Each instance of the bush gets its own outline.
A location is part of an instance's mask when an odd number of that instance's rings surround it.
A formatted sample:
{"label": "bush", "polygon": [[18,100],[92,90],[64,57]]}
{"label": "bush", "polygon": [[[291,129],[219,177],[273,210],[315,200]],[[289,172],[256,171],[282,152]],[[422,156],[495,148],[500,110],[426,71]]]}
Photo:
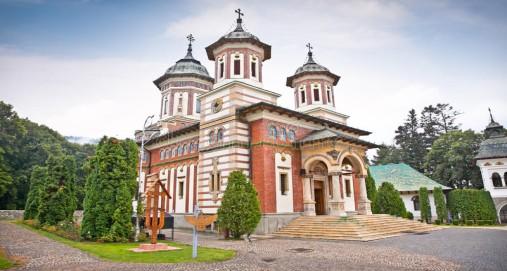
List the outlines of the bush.
{"label": "bush", "polygon": [[376,191],[377,193],[374,179],[372,178],[370,173],[368,169],[368,174],[366,180],[367,197],[373,204],[375,197],[376,193]]}
{"label": "bush", "polygon": [[441,187],[435,187],[433,191],[434,193],[434,198],[435,206],[437,214],[437,220],[438,220],[442,223],[444,223],[447,219],[447,210],[445,202],[445,197],[443,191]]}
{"label": "bush", "polygon": [[492,225],[497,222],[496,210],[492,199],[488,191],[472,189],[464,189],[460,190],[454,190],[450,192],[448,205],[454,224],[455,222],[460,224],[469,223],[470,220],[473,225],[474,224],[481,220],[491,221]]}
{"label": "bush", "polygon": [[420,210],[421,220],[427,223],[430,223],[432,217],[430,204],[429,200],[428,191],[426,187],[421,187],[419,190],[419,200]]}
{"label": "bush", "polygon": [[437,225],[443,224],[442,223],[442,221],[438,219],[437,219],[433,222]]}
{"label": "bush", "polygon": [[414,219],[413,213],[409,211],[407,211],[406,214],[405,218],[412,220]]}
{"label": "bush", "polygon": [[379,187],[375,197],[375,201],[373,205],[372,212],[378,214],[387,214],[394,215],[399,217],[403,217],[406,215],[406,211],[405,206],[398,192],[391,183],[385,182]]}
{"label": "bush", "polygon": [[248,181],[245,175],[239,171],[235,171],[230,173],[226,190],[223,197],[221,205],[217,213],[218,215],[217,222],[220,227],[227,230],[231,234],[233,238],[238,239],[244,234],[248,234],[253,232],[260,220],[261,215],[260,210],[259,201],[257,197],[257,193],[252,183]]}

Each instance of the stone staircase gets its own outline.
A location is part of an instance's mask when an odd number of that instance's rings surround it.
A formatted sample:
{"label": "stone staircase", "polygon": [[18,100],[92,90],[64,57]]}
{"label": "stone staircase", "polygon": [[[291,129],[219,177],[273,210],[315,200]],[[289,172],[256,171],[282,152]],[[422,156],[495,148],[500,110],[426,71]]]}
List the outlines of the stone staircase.
{"label": "stone staircase", "polygon": [[416,221],[405,219],[383,214],[376,214],[374,215],[357,215],[344,218],[329,216],[302,216],[297,218],[274,234],[276,236],[282,237],[301,238],[329,239],[334,240],[348,240],[367,241],[379,239],[411,233],[420,234],[439,229],[441,228]]}

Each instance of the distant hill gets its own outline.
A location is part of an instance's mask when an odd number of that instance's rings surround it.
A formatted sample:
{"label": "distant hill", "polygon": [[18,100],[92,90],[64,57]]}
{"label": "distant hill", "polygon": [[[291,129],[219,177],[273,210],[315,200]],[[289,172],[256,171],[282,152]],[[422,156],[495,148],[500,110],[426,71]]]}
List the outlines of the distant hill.
{"label": "distant hill", "polygon": [[77,136],[64,136],[65,139],[70,142],[82,145],[87,144],[98,144],[100,140],[101,139],[85,137]]}

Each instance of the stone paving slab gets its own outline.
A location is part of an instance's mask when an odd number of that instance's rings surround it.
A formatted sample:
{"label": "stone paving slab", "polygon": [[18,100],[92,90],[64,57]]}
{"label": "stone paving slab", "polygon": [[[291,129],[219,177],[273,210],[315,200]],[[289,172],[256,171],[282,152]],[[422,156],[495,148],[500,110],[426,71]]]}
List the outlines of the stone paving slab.
{"label": "stone paving slab", "polygon": [[[26,258],[26,266],[19,267],[15,270],[149,270],[293,270],[457,270],[460,266],[448,260],[442,260],[435,256],[403,252],[397,248],[384,246],[373,246],[363,243],[341,241],[337,242],[331,242],[311,240],[299,240],[277,239],[257,240],[251,243],[243,241],[231,241],[219,240],[214,236],[201,236],[200,244],[204,246],[237,250],[237,257],[229,261],[212,263],[160,264],[143,264],[117,263],[100,260],[77,249],[66,246],[11,223],[0,221],[0,246],[4,247],[9,255],[20,256]],[[175,241],[189,244],[192,236],[187,232],[179,232],[175,232]],[[295,252],[290,249],[305,248],[311,251]]]}

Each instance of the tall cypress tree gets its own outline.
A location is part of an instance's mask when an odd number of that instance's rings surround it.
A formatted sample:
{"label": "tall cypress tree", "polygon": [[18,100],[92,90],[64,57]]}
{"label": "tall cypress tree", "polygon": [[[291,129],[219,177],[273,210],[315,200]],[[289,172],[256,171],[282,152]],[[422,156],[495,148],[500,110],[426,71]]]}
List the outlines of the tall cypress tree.
{"label": "tall cypress tree", "polygon": [[126,140],[122,141],[117,139],[104,137],[100,142],[97,148],[96,155],[90,159],[86,167],[88,173],[85,191],[84,214],[82,225],[81,234],[85,238],[94,240],[99,239],[106,241],[126,241],[130,234],[132,229],[131,217],[132,213],[132,199],[136,190],[136,185],[137,145],[131,140]]}
{"label": "tall cypress tree", "polygon": [[44,184],[41,195],[41,203],[39,207],[39,221],[43,224],[55,225],[59,222],[64,221],[72,221],[74,212],[77,206],[77,202],[74,185],[76,174],[76,164],[74,158],[70,156],[58,155],[51,155],[46,162],[48,175]]}
{"label": "tall cypress tree", "polygon": [[44,186],[48,179],[48,173],[46,167],[39,166],[35,166],[32,171],[30,179],[30,184],[31,182],[30,188],[27,199],[24,212],[24,219],[37,219],[39,214],[39,209],[41,205],[42,198]]}
{"label": "tall cypress tree", "polygon": [[421,220],[430,223],[432,217],[430,204],[429,200],[428,189],[425,187],[420,187],[419,192],[419,201]]}

